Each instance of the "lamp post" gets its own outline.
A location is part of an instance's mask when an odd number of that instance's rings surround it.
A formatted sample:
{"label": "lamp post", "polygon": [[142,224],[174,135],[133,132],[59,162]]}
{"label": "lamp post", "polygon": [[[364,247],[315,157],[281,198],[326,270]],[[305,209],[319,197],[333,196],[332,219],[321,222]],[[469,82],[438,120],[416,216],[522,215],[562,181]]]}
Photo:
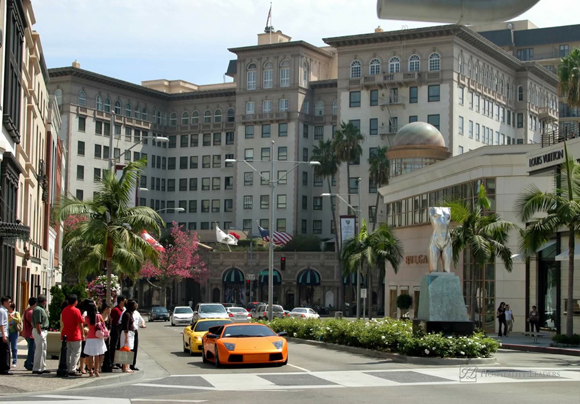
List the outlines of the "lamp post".
{"label": "lamp post", "polygon": [[[326,193],[322,193],[321,196],[326,197],[330,197],[335,196],[345,203],[347,206],[355,212],[357,222],[360,222],[361,213],[361,209],[360,202],[361,204],[360,193],[360,186],[361,178],[357,178],[357,182],[358,194],[357,192],[358,200],[358,208],[356,209],[345,199],[339,194]],[[361,286],[360,281],[361,273],[359,267],[357,270],[357,287],[356,296],[357,300],[356,309],[356,315],[357,319],[360,318],[360,292]],[[340,252],[342,251],[342,239],[341,241]],[[351,195],[350,193],[346,196]]]}
{"label": "lamp post", "polygon": [[165,208],[154,211],[157,213],[160,213],[167,210],[172,210],[176,212],[183,212],[186,210],[183,208],[180,207],[176,208]]}
{"label": "lamp post", "polygon": [[[270,161],[270,177],[268,181],[270,185],[270,214],[269,237],[269,261],[268,294],[268,318],[270,322],[273,317],[273,285],[274,245],[274,241],[273,230],[275,214],[274,205],[275,188],[279,181],[283,179],[285,180],[288,174],[296,169],[299,165],[306,164],[313,166],[321,165],[319,161],[279,161],[274,159],[274,148],[275,142],[271,141]],[[283,177],[274,180],[275,170],[275,163],[295,164],[293,168],[287,172]],[[226,159],[224,163],[243,163],[247,165],[263,179],[262,175],[248,160]],[[267,161],[257,161],[260,162],[268,162]]]}

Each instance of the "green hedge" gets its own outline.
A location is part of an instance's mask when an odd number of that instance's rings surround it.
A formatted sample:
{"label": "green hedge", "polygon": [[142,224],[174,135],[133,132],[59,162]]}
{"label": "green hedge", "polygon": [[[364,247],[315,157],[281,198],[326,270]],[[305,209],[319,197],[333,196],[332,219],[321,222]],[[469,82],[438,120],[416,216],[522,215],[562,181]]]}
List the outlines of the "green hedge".
{"label": "green hedge", "polygon": [[575,334],[574,333],[572,337],[569,337],[564,334],[558,334],[551,338],[557,344],[567,345],[578,346],[580,345],[580,336],[579,334]]}
{"label": "green hedge", "polygon": [[397,353],[410,356],[454,358],[478,358],[489,357],[499,349],[499,344],[494,339],[486,337],[483,333],[477,333],[470,337],[444,336],[440,334],[413,334],[411,322],[387,318],[383,319],[377,319],[366,322],[361,320],[355,321],[336,319],[303,319],[285,318],[283,319],[275,319],[271,322],[264,322],[277,332],[286,331],[289,337],[311,340],[315,340],[344,345]]}

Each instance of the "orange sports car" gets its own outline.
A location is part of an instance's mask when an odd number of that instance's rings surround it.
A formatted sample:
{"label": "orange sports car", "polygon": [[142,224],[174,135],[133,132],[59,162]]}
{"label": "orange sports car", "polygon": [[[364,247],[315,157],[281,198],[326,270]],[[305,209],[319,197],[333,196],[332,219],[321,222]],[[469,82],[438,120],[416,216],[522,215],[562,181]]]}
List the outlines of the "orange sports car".
{"label": "orange sports car", "polygon": [[211,327],[202,339],[202,358],[205,363],[214,363],[218,367],[225,364],[275,364],[282,366],[288,364],[288,353],[287,342],[285,338],[286,332],[275,333],[272,329],[265,325],[253,323],[244,324],[235,323]]}

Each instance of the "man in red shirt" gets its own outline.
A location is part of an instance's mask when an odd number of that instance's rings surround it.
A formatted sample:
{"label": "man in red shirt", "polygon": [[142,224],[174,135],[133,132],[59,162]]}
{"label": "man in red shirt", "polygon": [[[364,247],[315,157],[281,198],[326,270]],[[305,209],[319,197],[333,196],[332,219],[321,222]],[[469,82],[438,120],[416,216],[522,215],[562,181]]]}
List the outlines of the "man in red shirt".
{"label": "man in red shirt", "polygon": [[31,371],[33,370],[34,357],[35,351],[35,342],[32,333],[33,326],[32,325],[32,313],[37,304],[37,297],[30,297],[28,303],[29,301],[29,307],[25,311],[23,317],[23,329],[21,335],[26,341],[28,346],[28,350],[27,357],[24,364],[25,369]]}
{"label": "man in red shirt", "polygon": [[109,335],[106,357],[104,361],[103,366],[102,372],[112,372],[114,361],[115,352],[118,348],[120,331],[121,329],[120,323],[121,317],[125,309],[125,297],[120,294],[117,298],[117,305],[111,310],[110,317],[111,322],[110,337]]}
{"label": "man in red shirt", "polygon": [[81,374],[77,374],[76,367],[81,355],[82,342],[85,338],[83,326],[83,319],[80,310],[77,308],[78,300],[76,295],[72,294],[67,298],[68,304],[63,310],[61,315],[63,326],[61,333],[61,338],[66,336],[67,346],[67,366],[69,375],[74,376],[81,376]]}

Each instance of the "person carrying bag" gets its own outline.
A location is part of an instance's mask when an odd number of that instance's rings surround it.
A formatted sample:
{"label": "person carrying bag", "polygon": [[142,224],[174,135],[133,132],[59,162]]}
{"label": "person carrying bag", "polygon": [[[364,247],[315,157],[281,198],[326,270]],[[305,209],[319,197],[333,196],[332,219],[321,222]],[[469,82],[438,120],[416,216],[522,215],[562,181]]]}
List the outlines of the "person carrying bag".
{"label": "person carrying bag", "polygon": [[122,364],[122,368],[124,373],[133,373],[133,370],[129,370],[129,365],[133,364],[135,353],[130,351],[134,349],[134,326],[133,313],[136,307],[136,302],[133,300],[129,300],[126,306],[126,309],[122,316],[121,322],[120,349],[115,352],[115,363],[119,363]]}

